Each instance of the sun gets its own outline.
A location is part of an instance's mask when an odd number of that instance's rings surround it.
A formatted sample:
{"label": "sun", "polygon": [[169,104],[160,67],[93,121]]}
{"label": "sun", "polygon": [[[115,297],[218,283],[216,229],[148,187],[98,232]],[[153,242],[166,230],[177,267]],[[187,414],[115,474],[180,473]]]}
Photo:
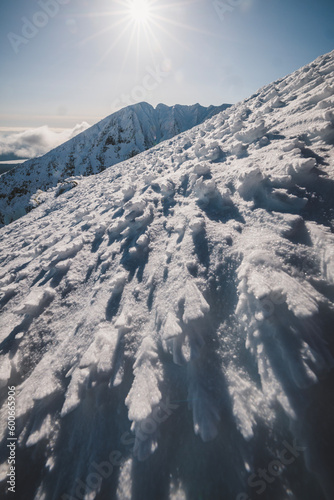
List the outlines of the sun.
{"label": "sun", "polygon": [[150,6],[150,2],[147,0],[132,0],[128,5],[128,14],[132,21],[136,24],[148,24],[152,19],[152,14]]}
{"label": "sun", "polygon": [[156,0],[111,0],[105,0],[106,3],[111,4],[106,10],[99,10],[83,14],[83,17],[95,18],[100,17],[106,18],[106,27],[81,41],[81,46],[98,37],[111,33],[111,38],[108,42],[104,41],[105,50],[96,64],[101,65],[113,50],[123,44],[124,53],[119,74],[121,74],[129,58],[135,55],[136,59],[136,68],[138,68],[140,59],[148,56],[155,65],[160,64],[161,60],[171,59],[165,52],[169,42],[187,50],[188,46],[182,42],[182,37],[178,37],[178,32],[193,31],[206,35],[210,34],[174,18],[173,13],[183,5],[187,5],[198,0]]}

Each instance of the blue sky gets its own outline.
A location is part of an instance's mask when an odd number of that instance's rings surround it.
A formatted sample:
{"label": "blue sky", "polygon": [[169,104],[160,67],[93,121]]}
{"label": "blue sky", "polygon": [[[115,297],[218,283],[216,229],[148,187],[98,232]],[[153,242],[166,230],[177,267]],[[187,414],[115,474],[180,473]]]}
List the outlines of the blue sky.
{"label": "blue sky", "polygon": [[[167,105],[200,103],[204,105],[236,102],[250,95],[262,86],[297,69],[322,54],[334,50],[334,2],[330,0],[227,0],[215,2],[210,0],[153,0],[147,19],[136,20],[129,0],[13,0],[1,3],[0,30],[1,40],[0,107],[0,127],[72,127],[83,121],[93,123],[130,103],[143,100],[155,105],[162,101]],[[40,25],[26,38],[26,19]],[[40,15],[42,4],[48,4],[51,14]]]}

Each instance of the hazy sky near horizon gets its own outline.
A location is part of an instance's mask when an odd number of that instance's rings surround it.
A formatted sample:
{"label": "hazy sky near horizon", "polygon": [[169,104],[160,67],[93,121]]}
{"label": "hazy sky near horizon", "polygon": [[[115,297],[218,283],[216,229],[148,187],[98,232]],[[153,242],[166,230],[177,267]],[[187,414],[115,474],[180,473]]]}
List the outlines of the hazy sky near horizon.
{"label": "hazy sky near horizon", "polygon": [[210,104],[234,103],[252,94],[260,87],[288,74],[321,55],[334,49],[334,2],[330,0],[184,0],[117,0],[12,0],[1,4],[0,27],[1,42],[0,107],[0,127],[73,127],[84,120],[92,124],[121,107],[140,101],[146,101],[154,105],[162,102],[168,105],[199,103],[206,106]]}

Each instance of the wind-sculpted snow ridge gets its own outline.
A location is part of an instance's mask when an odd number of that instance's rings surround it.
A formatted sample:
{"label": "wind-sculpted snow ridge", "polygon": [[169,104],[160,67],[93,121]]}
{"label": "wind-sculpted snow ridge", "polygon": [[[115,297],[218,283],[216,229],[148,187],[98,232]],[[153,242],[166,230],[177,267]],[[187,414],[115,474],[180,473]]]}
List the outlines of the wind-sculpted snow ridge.
{"label": "wind-sculpted snow ridge", "polygon": [[1,485],[5,497],[7,465],[7,387],[16,386],[17,494],[24,499],[211,500],[281,499],[310,500],[333,499],[333,412],[334,237],[333,233],[334,141],[334,51],[297,72],[260,90],[257,94],[179,136],[98,175],[77,180],[76,189],[48,191],[41,205],[24,217],[1,229],[1,378],[3,404],[1,412]]}
{"label": "wind-sculpted snow ridge", "polygon": [[207,119],[226,109],[229,105],[203,107],[198,104],[191,106],[176,105],[172,107],[160,104],[154,109],[150,104],[144,102],[135,105],[129,106],[111,115],[45,155],[25,162],[1,177],[0,194],[0,225],[7,224],[19,218],[43,202],[47,190],[56,187],[59,195],[77,183],[76,177],[92,175],[103,171],[108,167],[130,158],[201,123]]}

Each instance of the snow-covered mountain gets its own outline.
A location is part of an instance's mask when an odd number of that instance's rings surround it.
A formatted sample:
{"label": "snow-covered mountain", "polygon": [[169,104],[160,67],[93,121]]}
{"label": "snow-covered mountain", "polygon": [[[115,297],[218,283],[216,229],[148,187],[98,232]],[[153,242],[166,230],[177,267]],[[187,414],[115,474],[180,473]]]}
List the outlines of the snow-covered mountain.
{"label": "snow-covered mountain", "polygon": [[140,103],[125,108],[115,113],[43,156],[26,162],[1,177],[0,192],[0,224],[6,224],[22,216],[39,202],[40,194],[50,188],[65,182],[69,178],[75,176],[86,176],[101,172],[106,168],[132,157],[150,148],[155,145],[195,126],[229,107],[229,105],[203,107],[198,104],[191,106],[176,105],[172,107],[160,104],[154,109],[149,103]]}
{"label": "snow-covered mountain", "polygon": [[334,248],[333,221],[334,211],[334,51],[188,131],[102,173],[82,179],[68,191],[50,190],[35,210],[0,230],[1,328],[1,361],[0,378],[2,387],[0,476],[3,498],[8,496],[7,400],[8,387],[16,386],[16,498],[43,500],[145,500],[284,500],[331,500],[334,496],[333,462]]}

